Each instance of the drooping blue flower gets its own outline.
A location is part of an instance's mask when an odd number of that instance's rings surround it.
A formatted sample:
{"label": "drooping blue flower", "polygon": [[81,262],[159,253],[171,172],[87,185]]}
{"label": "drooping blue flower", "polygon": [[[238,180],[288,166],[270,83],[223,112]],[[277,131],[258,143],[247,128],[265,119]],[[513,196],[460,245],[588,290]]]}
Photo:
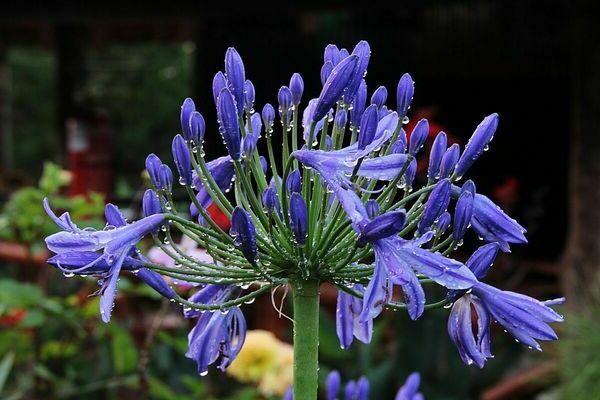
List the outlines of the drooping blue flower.
{"label": "drooping blue flower", "polygon": [[[358,318],[363,309],[363,300],[339,290],[337,298],[336,315],[336,331],[340,344],[343,349],[349,348],[353,341],[354,337],[364,343],[370,343],[373,331],[373,320],[369,319],[363,322]],[[355,284],[354,289],[360,293],[364,293],[364,286]]]}
{"label": "drooping blue flower", "polygon": [[387,99],[388,94],[387,89],[385,86],[381,86],[376,89],[371,97],[371,104],[376,104],[377,108],[381,108],[385,103]]}
{"label": "drooping blue flower", "polygon": [[473,194],[465,190],[459,197],[455,208],[454,221],[452,236],[454,241],[458,242],[462,240],[471,222],[470,223],[473,213]]}
{"label": "drooping blue flower", "polygon": [[361,120],[358,137],[358,150],[364,150],[373,140],[375,136],[377,129],[378,121],[378,116],[377,105],[372,104],[365,110],[361,118]]}
{"label": "drooping blue flower", "polygon": [[145,164],[145,168],[149,176],[152,183],[157,189],[162,189],[161,184],[159,172],[162,163],[159,157],[152,153],[146,157]]}
{"label": "drooping blue flower", "polygon": [[244,104],[243,102],[244,110],[245,112],[250,113],[253,109],[255,98],[255,88],[253,84],[250,80],[246,80],[244,84]]}
{"label": "drooping blue flower", "polygon": [[181,107],[180,120],[183,137],[187,140],[192,140],[193,138],[192,132],[191,130],[190,119],[193,112],[196,111],[195,104],[191,98],[186,98],[183,103]]}
{"label": "drooping blue flower", "polygon": [[301,195],[297,192],[293,192],[290,197],[289,214],[290,222],[290,226],[295,239],[298,244],[303,245],[306,240],[308,224],[307,211],[306,203]]}
{"label": "drooping blue flower", "polygon": [[231,158],[235,160],[239,160],[241,156],[241,148],[240,150],[241,138],[239,128],[238,116],[234,97],[228,88],[223,88],[219,94],[217,111],[219,122],[219,129]]}
{"label": "drooping blue flower", "polygon": [[338,396],[341,386],[341,377],[340,373],[336,370],[332,370],[327,376],[326,381],[326,400],[337,400]]}
{"label": "drooping blue flower", "polygon": [[434,140],[431,148],[429,157],[428,174],[428,178],[431,180],[437,179],[440,174],[440,169],[442,158],[447,148],[447,135],[443,132],[439,132],[436,136]]}
{"label": "drooping blue flower", "polygon": [[466,146],[456,166],[455,173],[458,177],[462,177],[471,166],[487,148],[494,135],[498,124],[498,114],[494,113],[486,117],[477,127]]}
{"label": "drooping blue flower", "polygon": [[222,90],[228,87],[228,83],[226,78],[224,74],[220,71],[215,74],[215,75],[213,79],[212,89],[214,101],[216,106],[218,107],[218,97]]}
{"label": "drooping blue flower", "polygon": [[411,76],[408,73],[404,73],[400,79],[397,88],[397,112],[401,119],[406,117],[412,101],[414,92],[414,82]]}
{"label": "drooping blue flower", "polygon": [[335,104],[336,102],[340,100],[347,90],[348,86],[356,71],[359,60],[359,57],[354,55],[344,59],[337,65],[334,68],[328,77],[323,87],[320,95],[315,106],[315,108],[311,118],[311,122],[315,122],[323,118]]}
{"label": "drooping blue flower", "polygon": [[[239,293],[241,289],[238,288],[234,285],[226,285],[206,284],[189,297],[188,301],[191,303],[206,305],[220,305],[235,295]],[[183,313],[185,318],[196,318],[203,314],[203,312],[195,308],[185,307]]]}
{"label": "drooping blue flower", "polygon": [[460,156],[460,149],[459,145],[455,143],[449,147],[443,155],[440,167],[440,179],[448,178],[453,172],[455,168],[457,162]]}
{"label": "drooping blue flower", "polygon": [[209,366],[219,361],[217,368],[224,371],[238,355],[244,343],[246,335],[247,327],[245,319],[239,307],[231,307],[227,313],[219,312],[201,314],[195,326],[190,332],[188,336],[188,350],[185,356],[194,360],[197,364],[197,369],[200,376],[207,375]]}
{"label": "drooping blue flower", "polygon": [[243,112],[244,100],[244,88],[246,80],[245,77],[245,71],[243,62],[237,50],[230,46],[227,51],[225,57],[225,70],[227,82],[232,94],[235,99],[235,103],[237,106],[237,112],[240,116]]}
{"label": "drooping blue flower", "polygon": [[192,182],[192,168],[190,154],[187,143],[186,143],[184,138],[180,135],[176,135],[173,140],[172,145],[172,151],[173,159],[177,169],[180,176],[179,182],[183,185],[190,185]]}
{"label": "drooping blue flower", "polygon": [[446,211],[451,199],[451,184],[449,179],[444,179],[439,182],[431,192],[429,197],[424,206],[423,215],[418,224],[418,228],[419,232],[423,233],[432,226],[435,221],[442,213]]}
{"label": "drooping blue flower", "polygon": [[234,210],[231,216],[231,220],[230,235],[234,238],[234,242],[236,246],[250,263],[255,264],[258,262],[258,251],[256,241],[256,233],[254,224],[248,212],[238,206]]}
{"label": "drooping blue flower", "polygon": [[366,105],[367,95],[367,87],[366,82],[364,78],[360,84],[352,103],[352,108],[350,111],[350,121],[351,125],[358,128]]}
{"label": "drooping blue flower", "polygon": [[424,400],[422,393],[418,392],[420,384],[420,375],[416,372],[412,372],[407,379],[404,384],[399,390],[396,395],[395,400]]}
{"label": "drooping blue flower", "polygon": [[142,207],[144,216],[147,217],[151,215],[162,213],[162,209],[158,195],[151,188],[145,191],[143,196]]}
{"label": "drooping blue flower", "polygon": [[265,127],[265,131],[269,133],[272,131],[272,128],[275,117],[275,111],[272,105],[268,103],[266,103],[263,108],[261,115],[262,115],[263,123]]}
{"label": "drooping blue flower", "polygon": [[409,145],[409,154],[415,156],[419,152],[428,136],[429,130],[429,124],[426,119],[422,119],[417,122],[410,136]]}
{"label": "drooping blue flower", "polygon": [[199,112],[195,111],[191,114],[189,122],[190,128],[190,138],[187,140],[192,140],[194,144],[201,144],[204,139],[205,130],[206,126],[205,121],[202,115]]}
{"label": "drooping blue flower", "polygon": [[[231,189],[233,178],[235,174],[234,167],[231,157],[227,156],[224,156],[211,161],[206,164],[208,171],[219,188],[223,193],[227,193]],[[200,178],[195,173],[192,182],[197,191],[196,198],[201,205],[206,209],[212,204],[213,200],[205,188]],[[190,213],[192,217],[198,216],[199,211],[193,201],[190,205]]]}
{"label": "drooping blue flower", "polygon": [[296,107],[300,104],[303,92],[304,92],[304,81],[299,73],[294,73],[290,79],[289,88],[292,95],[292,102]]}

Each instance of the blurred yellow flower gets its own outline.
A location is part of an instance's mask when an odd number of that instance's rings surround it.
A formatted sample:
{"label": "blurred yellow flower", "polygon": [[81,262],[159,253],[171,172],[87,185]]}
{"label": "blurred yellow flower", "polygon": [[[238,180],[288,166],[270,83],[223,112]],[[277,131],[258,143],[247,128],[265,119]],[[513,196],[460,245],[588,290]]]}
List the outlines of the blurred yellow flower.
{"label": "blurred yellow flower", "polygon": [[229,367],[226,372],[241,382],[257,384],[259,390],[266,396],[277,395],[283,395],[292,382],[293,360],[293,348],[289,344],[279,341],[271,332],[263,330],[252,330],[247,332],[246,340],[242,349],[237,357]]}

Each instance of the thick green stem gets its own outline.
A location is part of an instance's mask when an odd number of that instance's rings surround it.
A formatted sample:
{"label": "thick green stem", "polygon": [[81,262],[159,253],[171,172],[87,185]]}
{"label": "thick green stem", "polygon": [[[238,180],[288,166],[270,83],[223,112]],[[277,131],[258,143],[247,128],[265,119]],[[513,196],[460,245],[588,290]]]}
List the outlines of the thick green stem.
{"label": "thick green stem", "polygon": [[305,280],[297,282],[293,285],[294,329],[294,365],[293,392],[294,400],[317,400],[318,378],[318,356],[319,334],[319,282],[316,280]]}

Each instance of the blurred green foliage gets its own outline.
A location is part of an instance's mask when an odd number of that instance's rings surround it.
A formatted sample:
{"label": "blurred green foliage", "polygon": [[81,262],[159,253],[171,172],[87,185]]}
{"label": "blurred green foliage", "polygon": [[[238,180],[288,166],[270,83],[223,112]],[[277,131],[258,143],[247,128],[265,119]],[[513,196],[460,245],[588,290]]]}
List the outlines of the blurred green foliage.
{"label": "blurred green foliage", "polygon": [[24,187],[14,192],[0,214],[0,238],[29,245],[34,253],[43,249],[43,239],[50,234],[59,230],[54,223],[44,212],[42,202],[45,197],[51,197],[53,208],[57,210],[68,210],[75,221],[86,220],[86,225],[98,228],[103,226],[101,219],[104,206],[104,197],[96,193],[91,193],[87,196],[73,196],[69,197],[60,195],[60,190],[70,183],[70,174],[51,162],[46,162],[38,187]]}

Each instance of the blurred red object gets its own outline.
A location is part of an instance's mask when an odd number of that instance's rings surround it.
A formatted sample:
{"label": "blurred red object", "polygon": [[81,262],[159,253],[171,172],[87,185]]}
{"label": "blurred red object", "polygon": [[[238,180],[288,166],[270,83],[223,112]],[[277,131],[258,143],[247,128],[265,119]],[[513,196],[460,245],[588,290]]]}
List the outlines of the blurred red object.
{"label": "blurred red object", "polygon": [[18,325],[23,319],[26,315],[26,310],[19,308],[12,310],[5,315],[0,316],[0,326],[10,327]]}
{"label": "blurred red object", "polygon": [[499,204],[503,208],[508,210],[513,209],[519,198],[519,190],[521,185],[519,180],[514,177],[509,177],[500,185],[494,188],[493,193],[493,197]]}
{"label": "blurred red object", "polygon": [[216,204],[212,203],[207,209],[208,213],[216,224],[222,229],[226,232],[230,227],[230,221],[224,213],[220,209]]}

